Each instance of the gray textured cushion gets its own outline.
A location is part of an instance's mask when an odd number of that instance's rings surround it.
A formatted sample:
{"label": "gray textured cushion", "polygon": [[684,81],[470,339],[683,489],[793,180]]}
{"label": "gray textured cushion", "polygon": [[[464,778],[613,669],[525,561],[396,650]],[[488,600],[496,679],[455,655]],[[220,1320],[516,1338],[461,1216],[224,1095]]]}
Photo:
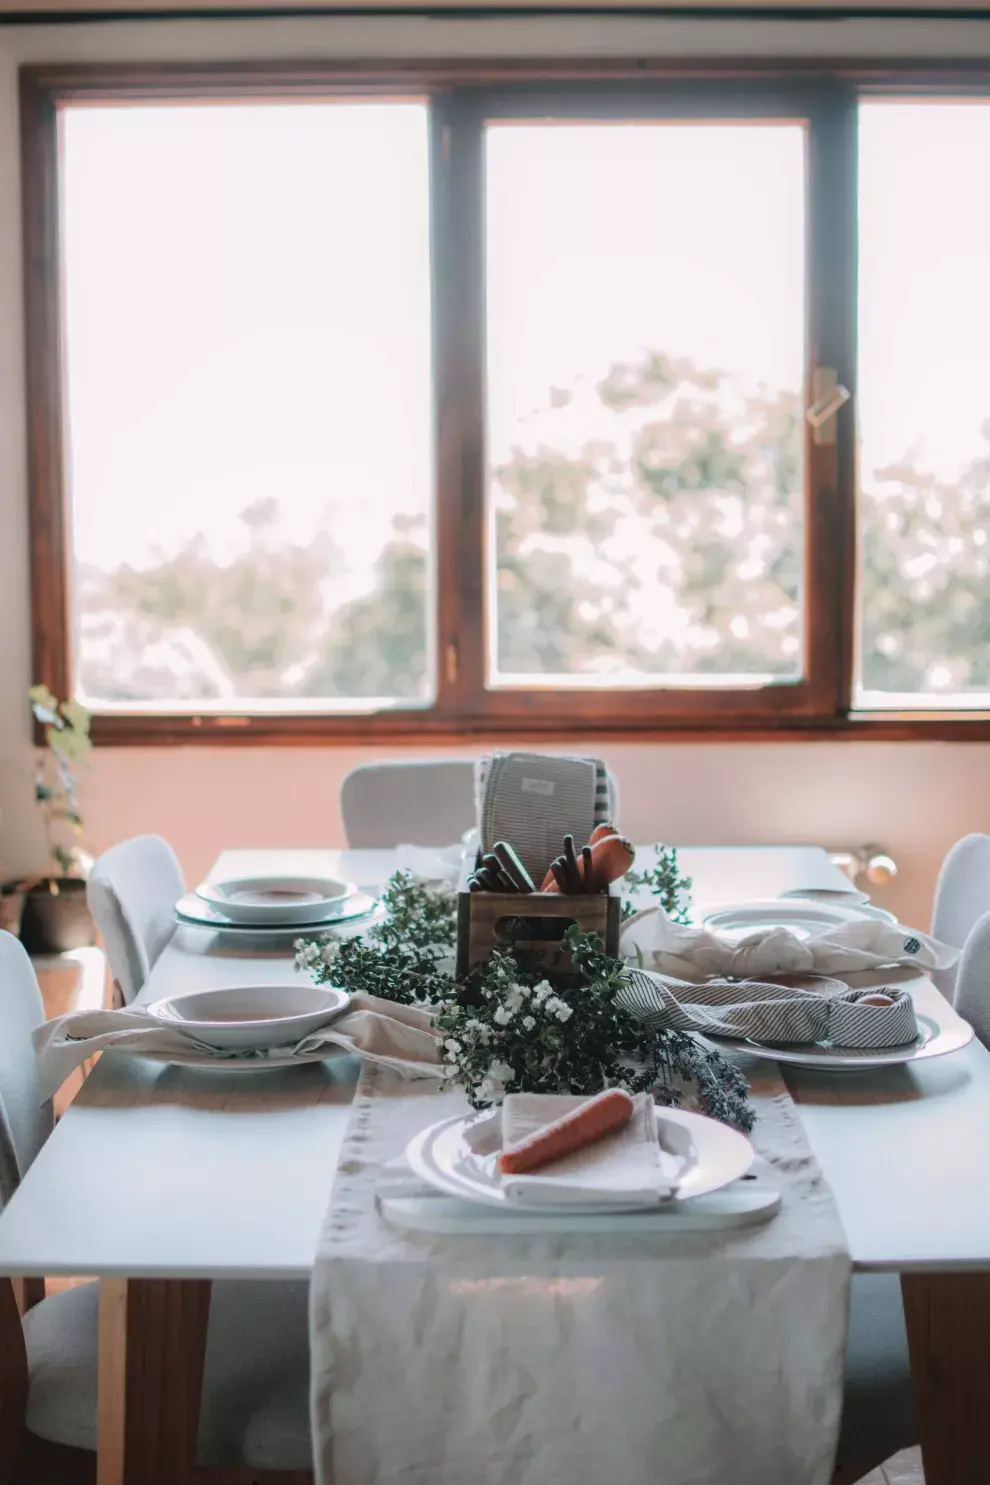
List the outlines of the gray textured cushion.
{"label": "gray textured cushion", "polygon": [[[284,1469],[312,1468],[308,1410],[308,1285],[304,1282],[289,1284],[241,1282],[215,1284],[213,1288],[199,1439],[199,1462],[214,1466]],[[25,1422],[29,1431],[52,1442],[94,1451],[97,1431],[97,1336],[98,1284],[87,1283],[46,1299],[25,1315],[24,1328],[31,1382]]]}

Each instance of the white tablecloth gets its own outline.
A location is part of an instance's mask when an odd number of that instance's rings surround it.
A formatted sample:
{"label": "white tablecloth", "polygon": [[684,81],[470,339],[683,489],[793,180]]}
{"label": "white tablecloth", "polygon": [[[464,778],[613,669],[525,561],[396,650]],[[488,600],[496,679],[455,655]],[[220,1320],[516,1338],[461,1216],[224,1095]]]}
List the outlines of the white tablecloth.
{"label": "white tablecloth", "polygon": [[467,1107],[460,1095],[398,1080],[389,1071],[367,1067],[358,1091],[314,1270],[311,1306],[314,1436],[320,1485],[586,1485],[828,1485],[838,1430],[850,1266],[842,1226],[777,1069],[753,1064],[759,1117],[754,1140],[784,1198],[781,1213],[764,1227],[717,1235],[561,1235],[445,1237],[405,1233],[381,1221],[373,1200],[385,1166],[420,1128]]}

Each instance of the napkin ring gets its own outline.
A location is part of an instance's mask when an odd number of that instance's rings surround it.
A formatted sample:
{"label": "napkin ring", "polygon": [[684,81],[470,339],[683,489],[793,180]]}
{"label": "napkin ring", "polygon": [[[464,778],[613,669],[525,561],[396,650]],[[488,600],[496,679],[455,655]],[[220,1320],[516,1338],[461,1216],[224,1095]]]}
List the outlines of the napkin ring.
{"label": "napkin ring", "polygon": [[[904,1045],[917,1039],[918,1029],[912,998],[905,991],[891,988],[850,990],[829,1002],[829,1039],[834,1046],[864,1049],[877,1049]],[[888,1001],[887,1005],[875,1003],[879,996]]]}

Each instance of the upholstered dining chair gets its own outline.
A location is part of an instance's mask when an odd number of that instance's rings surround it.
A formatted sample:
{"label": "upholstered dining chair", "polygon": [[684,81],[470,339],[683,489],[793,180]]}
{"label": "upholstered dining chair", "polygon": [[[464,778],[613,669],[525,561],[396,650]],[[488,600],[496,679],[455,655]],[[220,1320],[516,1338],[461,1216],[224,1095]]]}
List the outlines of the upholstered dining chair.
{"label": "upholstered dining chair", "polygon": [[475,824],[474,762],[470,760],[431,760],[411,762],[379,762],[356,767],[347,774],[341,786],[341,810],[348,845],[353,848],[383,848],[407,843],[422,846],[444,846],[455,842]]}
{"label": "upholstered dining chair", "polygon": [[[205,1467],[247,1469],[252,1480],[298,1484],[311,1480],[312,1456],[305,1378],[308,1372],[307,1283],[218,1282],[212,1286],[204,1377],[201,1396],[198,1455]],[[24,1307],[9,1279],[0,1279],[0,1481],[9,1478],[21,1444],[29,1452],[39,1439],[72,1451],[95,1451],[97,1439],[97,1358],[98,1282],[87,1282],[42,1299],[43,1284],[33,1282]],[[39,1102],[31,1031],[45,1016],[31,961],[17,939],[0,930],[0,1206],[9,1201],[52,1128],[51,1108]],[[63,1472],[51,1478],[73,1478],[69,1461],[84,1460],[81,1455],[66,1455]],[[297,1381],[287,1396],[286,1381]]]}
{"label": "upholstered dining chair", "polygon": [[[967,936],[956,972],[954,1006],[961,1016],[972,1025],[979,1040],[990,1050],[990,911],[986,911],[978,918]],[[986,906],[990,907],[990,892]]]}
{"label": "upholstered dining chair", "polygon": [[152,968],[174,931],[174,907],[186,890],[180,864],[169,842],[156,835],[143,835],[123,841],[100,855],[91,872],[87,887],[87,901],[103,942],[114,986],[115,1003],[128,1004],[139,994]]}

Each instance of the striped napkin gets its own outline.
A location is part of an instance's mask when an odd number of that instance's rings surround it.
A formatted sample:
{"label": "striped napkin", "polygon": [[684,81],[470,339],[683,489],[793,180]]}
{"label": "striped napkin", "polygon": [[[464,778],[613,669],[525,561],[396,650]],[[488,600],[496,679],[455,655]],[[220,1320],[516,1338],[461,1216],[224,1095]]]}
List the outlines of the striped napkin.
{"label": "striped napkin", "polygon": [[487,853],[501,839],[511,843],[538,886],[554,858],[561,854],[564,834],[573,834],[577,850],[587,843],[595,826],[608,820],[611,807],[609,774],[604,760],[570,756],[517,752],[495,752],[476,763],[476,790],[482,849]]}
{"label": "striped napkin", "polygon": [[616,1003],[652,1027],[742,1038],[772,1045],[804,1044],[828,1041],[837,1046],[874,1049],[904,1045],[917,1039],[918,1031],[912,1000],[905,991],[890,986],[882,992],[893,1002],[887,1007],[861,1004],[864,996],[878,991],[851,990],[840,981],[806,975],[799,982],[714,980],[697,986],[646,971],[631,970]]}

